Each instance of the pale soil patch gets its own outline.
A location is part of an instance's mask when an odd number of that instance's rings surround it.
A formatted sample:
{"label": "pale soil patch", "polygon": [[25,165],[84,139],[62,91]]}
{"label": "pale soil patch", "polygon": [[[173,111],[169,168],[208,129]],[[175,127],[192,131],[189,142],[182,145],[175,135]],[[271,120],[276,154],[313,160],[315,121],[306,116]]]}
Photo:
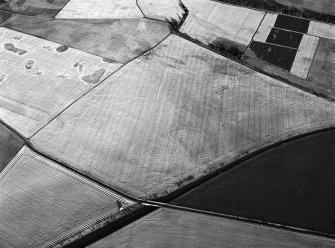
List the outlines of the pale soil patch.
{"label": "pale soil patch", "polygon": [[[188,7],[192,5],[190,14],[181,28],[180,31],[200,41],[206,45],[220,39],[226,39],[242,45],[242,50],[244,50],[250,42],[260,23],[265,13],[245,8],[222,4],[210,1],[200,2],[194,2],[188,1],[184,4]],[[203,11],[199,10],[203,7]]]}
{"label": "pale soil patch", "polygon": [[56,18],[63,19],[78,19],[76,18],[85,19],[94,19],[107,18],[111,19],[122,18],[139,18],[144,17],[140,10],[136,4],[136,0],[70,0],[68,4],[59,12]]}
{"label": "pale soil patch", "polygon": [[124,63],[143,53],[154,46],[169,34],[170,31],[167,23],[142,18],[138,19],[100,20],[49,20],[17,16],[6,23],[5,27],[19,31],[42,38],[55,42],[66,45],[106,58]]}
{"label": "pale soil patch", "polygon": [[118,207],[117,200],[122,203],[122,205],[125,209],[135,204],[134,203],[85,179],[46,159],[37,155],[28,149],[24,147],[17,155],[0,175],[0,213],[1,217],[0,228],[0,238],[2,247],[35,247],[40,246],[63,236],[77,228],[77,233],[86,229],[80,226],[105,215],[116,218],[121,214]]}
{"label": "pale soil patch", "polygon": [[313,60],[314,54],[316,50],[318,44],[319,38],[314,36],[304,35],[301,41],[294,61],[291,69],[290,72],[295,75],[303,78],[306,79],[308,75],[309,70]]}
{"label": "pale soil patch", "polygon": [[266,42],[267,39],[272,29],[272,27],[270,26],[265,26],[261,25],[258,29],[253,39],[254,41],[265,42]]}
{"label": "pale soil patch", "polygon": [[262,22],[263,27],[264,26],[273,27],[275,24],[278,14],[266,13],[266,14]]}
{"label": "pale soil patch", "polygon": [[138,4],[141,9],[146,17],[147,17],[160,20],[171,20],[173,19],[179,22],[182,17],[184,12],[180,5],[179,6],[180,1],[178,0],[138,0]]}
{"label": "pale soil patch", "polygon": [[23,135],[29,137],[36,131],[50,120],[54,116],[121,66],[119,63],[114,63],[104,62],[102,58],[92,55],[48,41],[4,28],[0,28],[0,119],[10,125]]}
{"label": "pale soil patch", "polygon": [[176,36],[172,35],[151,52],[130,63],[73,105],[33,137],[31,141],[39,149],[102,181],[123,191],[144,198],[154,198],[168,194],[185,184],[242,157],[251,152],[289,137],[335,124],[335,105],[327,101],[256,72]]}
{"label": "pale soil patch", "polygon": [[308,34],[310,34],[316,36],[325,38],[334,39],[335,41],[335,25],[328,24],[312,21],[311,21],[309,25]]}
{"label": "pale soil patch", "polygon": [[187,248],[212,248],[216,247],[245,248],[253,247],[266,248],[270,247],[277,248],[299,247],[303,248],[322,247],[333,247],[335,244],[334,240],[321,237],[303,234],[265,226],[218,217],[210,216],[201,214],[168,209],[160,209],[132,223],[124,228],[89,246],[89,248],[104,248],[117,247],[124,248],[128,247],[149,248],[163,248],[167,247],[176,248],[182,247]]}

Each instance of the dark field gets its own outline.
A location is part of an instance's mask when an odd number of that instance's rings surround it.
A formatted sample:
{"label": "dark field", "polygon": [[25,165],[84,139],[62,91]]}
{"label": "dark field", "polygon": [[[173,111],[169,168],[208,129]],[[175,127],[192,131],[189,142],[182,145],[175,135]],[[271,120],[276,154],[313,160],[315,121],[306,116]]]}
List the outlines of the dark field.
{"label": "dark field", "polygon": [[69,0],[12,0],[10,1],[6,1],[8,2],[0,7],[0,8],[11,12],[26,15],[35,16],[48,17],[52,17],[56,16],[61,9],[66,5]]}
{"label": "dark field", "polygon": [[[0,10],[0,24],[7,20],[11,15],[10,13],[3,11]],[[1,5],[1,1],[0,3]]]}
{"label": "dark field", "polygon": [[274,26],[278,28],[280,28],[298,32],[303,33],[307,33],[309,25],[309,20],[303,19],[287,16],[282,15],[278,15]]}
{"label": "dark field", "polygon": [[209,181],[174,201],[179,205],[216,212],[287,225],[335,235],[335,129],[302,138],[279,146],[256,156],[236,167]]}
{"label": "dark field", "polygon": [[255,41],[252,41],[250,46],[249,48],[253,53],[253,55],[257,58],[265,61],[269,63],[277,66],[287,70],[290,70],[294,61],[296,54],[297,51],[294,49],[273,45]]}
{"label": "dark field", "polygon": [[0,124],[0,172],[1,172],[22,147],[24,142],[15,134],[5,126],[1,123]]}
{"label": "dark field", "polygon": [[303,34],[299,33],[291,32],[283,30],[272,28],[272,29],[266,41],[267,42],[280,45],[294,48],[298,49],[299,46],[302,38],[303,36]]}

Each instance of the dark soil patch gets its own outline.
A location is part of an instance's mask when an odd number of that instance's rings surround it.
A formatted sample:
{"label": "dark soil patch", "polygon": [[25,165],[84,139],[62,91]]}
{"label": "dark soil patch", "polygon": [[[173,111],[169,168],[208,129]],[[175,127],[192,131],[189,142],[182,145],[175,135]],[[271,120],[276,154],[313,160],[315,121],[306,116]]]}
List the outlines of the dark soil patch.
{"label": "dark soil patch", "polygon": [[280,45],[294,48],[298,49],[299,46],[302,38],[303,36],[303,34],[299,33],[291,32],[273,28],[272,29],[266,41],[267,42]]}
{"label": "dark soil patch", "polygon": [[280,28],[294,31],[303,33],[307,33],[309,25],[309,20],[297,18],[289,16],[283,15],[278,15],[274,26]]}
{"label": "dark soil patch", "polygon": [[284,144],[260,154],[207,182],[178,198],[173,202],[188,207],[249,218],[273,223],[277,223],[329,234],[335,234],[335,131],[331,130],[309,136]]}
{"label": "dark soil patch", "polygon": [[0,172],[1,172],[20,150],[24,143],[22,139],[11,131],[6,126],[1,123],[0,124]]}
{"label": "dark soil patch", "polygon": [[288,48],[260,42],[254,41],[253,40],[249,48],[254,54],[255,57],[259,59],[263,60],[269,63],[277,66],[282,68],[286,70],[290,70],[294,61],[296,54],[297,50]]}

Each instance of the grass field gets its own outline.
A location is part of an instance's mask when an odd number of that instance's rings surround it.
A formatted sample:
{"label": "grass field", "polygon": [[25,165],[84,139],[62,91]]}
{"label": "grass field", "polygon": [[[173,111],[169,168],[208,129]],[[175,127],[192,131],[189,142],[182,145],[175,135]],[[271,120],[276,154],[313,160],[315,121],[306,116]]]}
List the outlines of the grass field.
{"label": "grass field", "polygon": [[6,1],[6,4],[2,5],[1,8],[2,9],[12,12],[20,14],[33,16],[44,17],[52,17],[56,16],[59,11],[67,4],[69,0],[9,0],[11,1]]}
{"label": "grass field", "polygon": [[172,35],[151,52],[130,63],[73,105],[31,139],[37,148],[104,182],[121,190],[143,198],[154,198],[165,195],[197,178],[255,150],[294,135],[335,124],[335,111],[334,104],[260,74],[176,36]]}
{"label": "grass field", "polygon": [[248,248],[252,247],[265,248],[271,247],[276,248],[291,248],[296,247],[305,248],[320,247],[329,248],[335,245],[334,240],[277,229],[267,227],[223,218],[182,211],[166,209],[160,209],[134,222],[120,230],[101,240],[87,247],[90,248],[106,248],[115,247],[126,248],[130,247],[145,248],[164,248],[168,247],[175,248],[220,248],[224,247],[235,248]]}
{"label": "grass field", "polygon": [[333,224],[335,220],[335,211],[333,207],[335,203],[335,129],[329,131],[308,136],[282,145],[262,153],[234,168],[201,185],[197,188],[174,200],[178,205],[249,218],[272,223],[276,223],[324,233],[335,234],[335,228]]}
{"label": "grass field", "polygon": [[35,154],[27,148],[23,148],[20,152],[0,175],[0,214],[1,218],[0,227],[0,231],[1,247],[11,248],[22,247],[40,247],[44,244],[57,239],[71,232],[84,234],[88,232],[88,227],[82,225],[92,222],[89,227],[92,228],[93,224],[98,225],[101,220],[97,217],[109,216],[110,221],[122,215],[118,207],[117,200],[121,202],[122,206],[126,209],[135,204],[73,173],[54,163]]}
{"label": "grass field", "polygon": [[19,151],[23,145],[24,142],[16,135],[4,125],[0,122],[0,173],[7,165]]}
{"label": "grass field", "polygon": [[77,99],[115,70],[119,68],[122,64],[106,62],[101,58],[90,54],[55,43],[4,28],[0,27],[0,70],[1,74],[0,95],[0,118],[19,132],[27,137],[31,135],[69,104]]}
{"label": "grass field", "polygon": [[102,19],[134,18],[139,18],[144,17],[140,10],[137,6],[135,0],[116,0],[112,1],[108,0],[70,0],[68,4],[64,7],[56,17],[56,18],[63,19],[99,19],[104,18]]}
{"label": "grass field", "polygon": [[80,50],[99,56],[124,63],[150,49],[170,33],[170,31],[167,23],[160,22],[143,18],[139,19],[100,20],[50,20],[18,16],[16,16],[5,24],[5,27],[55,42],[73,47]]}

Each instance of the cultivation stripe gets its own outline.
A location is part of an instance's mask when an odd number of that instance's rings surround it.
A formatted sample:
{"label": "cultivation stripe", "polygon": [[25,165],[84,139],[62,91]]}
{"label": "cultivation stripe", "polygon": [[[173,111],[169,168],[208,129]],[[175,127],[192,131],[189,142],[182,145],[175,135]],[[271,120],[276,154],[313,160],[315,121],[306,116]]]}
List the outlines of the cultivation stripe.
{"label": "cultivation stripe", "polygon": [[319,38],[307,35],[304,35],[300,45],[294,61],[290,71],[290,73],[299,77],[306,79],[308,75],[309,70],[313,61],[313,58],[318,44]]}
{"label": "cultivation stripe", "polygon": [[[117,218],[116,215],[121,211],[117,209],[113,209],[115,210],[109,211],[109,212],[91,220],[69,231],[57,238],[48,242],[40,247],[41,248],[45,248],[54,247],[57,245],[61,245],[61,246],[66,245],[68,244],[61,244],[65,241],[70,239],[70,238],[83,232],[86,230],[90,229],[95,226],[98,226],[97,229],[101,229],[101,224],[104,226],[112,221],[108,221],[108,218],[109,220],[111,216],[113,222],[113,218]],[[124,210],[131,208],[133,206],[126,206],[125,205]],[[73,243],[74,240],[69,241]],[[101,223],[104,222],[105,220],[105,223]],[[85,236],[85,234],[82,235]]]}

